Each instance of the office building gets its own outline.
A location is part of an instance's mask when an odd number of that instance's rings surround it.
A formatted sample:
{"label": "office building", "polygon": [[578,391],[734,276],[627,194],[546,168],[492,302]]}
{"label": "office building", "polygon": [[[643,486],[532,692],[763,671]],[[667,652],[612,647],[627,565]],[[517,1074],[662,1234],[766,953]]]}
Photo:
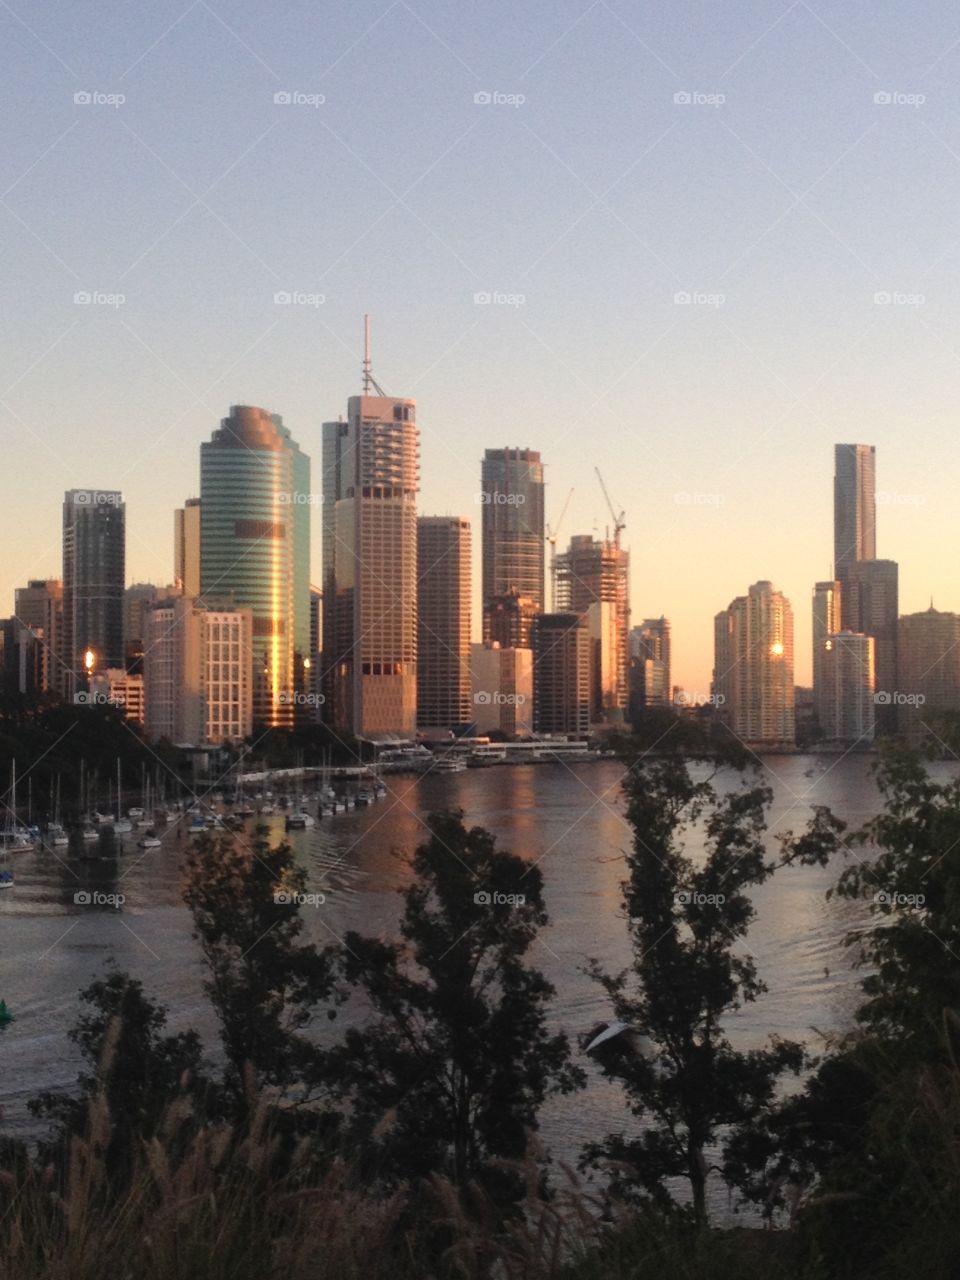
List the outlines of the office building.
{"label": "office building", "polygon": [[423,728],[450,728],[470,725],[472,718],[470,661],[471,623],[471,526],[468,520],[457,517],[429,516],[417,520],[418,641],[417,660],[417,726]]}
{"label": "office building", "polygon": [[912,743],[942,736],[941,713],[960,710],[960,615],[937,611],[932,604],[928,610],[900,617],[898,624],[898,675],[895,689],[878,689],[878,712],[893,711],[899,731]]}
{"label": "office building", "polygon": [[338,729],[363,738],[413,738],[417,716],[417,495],[419,480],[419,445],[415,400],[368,394],[377,389],[366,356],[364,364],[364,394],[349,398],[346,421],[324,423],[323,432],[323,622],[323,682],[326,718]]}
{"label": "office building", "polygon": [[201,548],[201,514],[199,497],[186,500],[184,507],[174,511],[174,560],[175,564],[174,585],[180,594],[196,596],[201,592],[200,552]]}
{"label": "office building", "polygon": [[37,663],[37,688],[39,692],[61,691],[63,686],[61,660],[63,613],[63,583],[57,579],[29,580],[25,587],[17,588],[15,592],[15,616],[21,627],[29,630],[38,644]]}
{"label": "office building", "polygon": [[110,705],[118,708],[127,719],[142,725],[145,718],[145,688],[143,674],[132,674],[124,668],[107,668],[99,671],[90,679],[88,690],[86,695],[90,705]]}
{"label": "office building", "polygon": [[744,742],[756,746],[774,747],[795,743],[795,715],[793,615],[789,600],[768,581],[759,581],[715,618],[715,661],[713,683],[713,696],[719,718]]}
{"label": "office building", "polygon": [[876,556],[875,446],[861,444],[836,444],[835,449],[834,499],[834,577],[843,580],[849,565],[862,560],[874,560]]}
{"label": "office building", "polygon": [[[842,602],[843,630],[873,636],[875,641],[876,690],[891,693],[897,686],[898,658],[898,564],[889,560],[864,560],[848,565],[842,585]],[[892,732],[896,727],[896,715],[892,703],[880,700],[877,711],[877,731]]]}
{"label": "office building", "polygon": [[544,607],[544,570],[545,546],[543,466],[539,452],[524,448],[487,449],[481,465],[480,501],[482,516],[482,570],[483,638],[487,641],[494,639],[492,628],[493,615],[487,607],[498,598],[515,597],[533,603],[519,612],[520,633],[515,642],[521,647],[529,647],[532,620]]}
{"label": "office building", "polygon": [[812,602],[812,665],[814,718],[815,724],[822,725],[828,714],[826,707],[821,716],[820,700],[825,694],[823,666],[828,637],[842,630],[842,584],[837,580],[827,580],[815,583]]}
{"label": "office building", "polygon": [[875,639],[871,636],[842,631],[830,633],[821,640],[821,652],[819,656],[819,681],[815,701],[817,723],[824,740],[851,746],[868,746],[874,738],[876,712],[875,693]]}
{"label": "office building", "polygon": [[529,647],[531,630],[534,619],[542,610],[531,597],[521,596],[517,590],[486,599],[483,605],[483,633],[488,643],[495,643],[504,648]]}
{"label": "office building", "polygon": [[632,716],[650,708],[669,707],[671,703],[671,674],[670,655],[671,633],[669,620],[662,616],[654,619],[645,619],[640,625],[630,629],[628,636],[630,706]]}
{"label": "office building", "polygon": [[556,734],[584,738],[589,735],[592,675],[590,631],[584,615],[576,613],[539,614],[533,624],[534,730],[541,734]]}
{"label": "office building", "polygon": [[123,597],[125,581],[125,507],[120,492],[74,488],[64,495],[62,544],[63,562],[63,598],[62,691],[69,699],[84,683],[86,672],[124,666],[123,625]]}
{"label": "office building", "polygon": [[252,680],[254,722],[263,727],[292,728],[302,703],[303,685],[310,641],[309,592],[309,529],[310,463],[278,416],[255,406],[234,406],[210,440],[201,446],[200,581],[202,598],[215,604],[228,599],[233,607],[248,608],[252,611]]}
{"label": "office building", "polygon": [[534,702],[533,655],[531,649],[503,648],[494,642],[470,645],[472,717],[478,735],[496,733],[510,739],[529,737],[533,731]]}

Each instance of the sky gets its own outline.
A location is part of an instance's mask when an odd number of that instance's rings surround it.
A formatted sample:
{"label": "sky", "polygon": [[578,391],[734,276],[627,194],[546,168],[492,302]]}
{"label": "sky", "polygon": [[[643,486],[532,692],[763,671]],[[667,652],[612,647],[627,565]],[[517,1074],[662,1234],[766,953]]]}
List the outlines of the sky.
{"label": "sky", "polygon": [[[960,12],[947,3],[835,0],[639,5],[625,0],[452,3],[448,0],[252,3],[248,0],[180,0],[140,6],[116,0],[0,0],[0,612],[12,611],[15,586],[60,571],[60,503],[67,487],[121,488],[127,501],[128,581],[171,580],[174,508],[199,491],[199,447],[236,402],[277,411],[311,457],[319,491],[321,427],[359,390],[363,313],[372,314],[374,374],[389,394],[417,397],[421,442],[421,513],[471,516],[479,582],[479,460],[487,446],[539,448],[546,464],[548,522],[574,490],[558,540],[611,525],[595,466],[626,515],[633,621],[666,613],[673,623],[674,681],[693,693],[709,691],[714,614],[758,579],[771,579],[794,604],[798,683],[810,682],[810,590],[831,571],[833,443],[856,440],[877,445],[878,555],[900,561],[901,611],[960,608],[956,563],[960,338]],[[320,509],[313,516],[313,580],[320,579]]]}

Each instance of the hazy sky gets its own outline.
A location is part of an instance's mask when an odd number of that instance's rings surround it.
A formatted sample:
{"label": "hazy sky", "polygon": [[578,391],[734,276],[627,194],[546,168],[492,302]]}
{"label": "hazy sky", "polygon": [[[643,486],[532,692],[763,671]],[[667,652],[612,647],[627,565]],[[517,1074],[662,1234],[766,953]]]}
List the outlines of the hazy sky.
{"label": "hazy sky", "polygon": [[[548,3],[305,3],[4,0],[0,5],[0,124],[2,545],[0,611],[28,576],[60,575],[60,505],[65,487],[123,488],[127,503],[129,580],[170,580],[173,508],[198,490],[199,446],[234,402],[279,411],[320,472],[320,422],[338,414],[358,388],[363,311],[374,315],[374,370],[387,392],[417,397],[422,449],[421,512],[478,515],[479,460],[485,446],[539,447],[547,464],[549,520],[576,486],[560,539],[609,524],[594,465],[627,515],[634,621],[665,612],[674,624],[675,680],[694,692],[709,689],[713,614],[758,578],[769,578],[791,598],[797,619],[797,679],[809,680],[810,587],[831,570],[833,442],[861,440],[878,446],[878,555],[901,561],[901,610],[960,607],[955,559],[960,331],[960,14],[952,4],[835,0],[647,5],[559,0]],[[320,568],[319,510],[314,515],[313,581]]]}

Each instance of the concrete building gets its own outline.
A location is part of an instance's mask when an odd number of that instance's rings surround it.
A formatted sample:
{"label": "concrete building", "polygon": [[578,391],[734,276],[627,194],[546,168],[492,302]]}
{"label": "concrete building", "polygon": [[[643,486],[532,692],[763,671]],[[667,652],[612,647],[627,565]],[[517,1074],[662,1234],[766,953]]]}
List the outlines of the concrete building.
{"label": "concrete building", "polygon": [[532,619],[544,609],[544,579],[545,545],[543,465],[539,451],[515,448],[487,449],[481,465],[481,484],[478,496],[482,513],[482,574],[483,638],[486,642],[495,639],[492,625],[495,614],[489,607],[495,599],[513,596],[533,603],[519,611],[519,633],[512,641],[520,647],[529,647]]}
{"label": "concrete building", "polygon": [[628,702],[629,563],[629,552],[619,547],[616,540],[594,538],[590,535],[577,535],[572,537],[567,551],[557,557],[557,611],[587,614],[594,603],[609,605],[601,624],[599,613],[595,613],[593,627],[602,638],[601,648],[594,648],[594,666],[598,664],[608,673],[606,678],[595,670],[593,682],[601,701],[591,709],[593,720],[622,721]]}
{"label": "concrete building", "polygon": [[128,720],[143,724],[145,719],[145,688],[143,674],[131,674],[124,668],[107,668],[96,673],[89,681],[89,688],[86,695],[91,705],[103,704],[118,707]]}
{"label": "concrete building", "polygon": [[471,526],[468,520],[457,517],[429,516],[417,520],[418,640],[417,669],[417,725],[421,728],[450,728],[468,725],[472,719],[470,660],[471,622]]}
{"label": "concrete building", "polygon": [[186,500],[184,507],[174,511],[174,585],[180,594],[198,596],[201,591],[201,570],[200,566],[201,544],[201,501],[198,497]]}
{"label": "concrete building", "polygon": [[[863,560],[848,565],[842,584],[842,604],[843,630],[872,636],[875,640],[876,687],[878,692],[892,693],[897,688],[898,670],[898,564],[889,560]],[[892,732],[896,727],[896,714],[892,703],[881,700],[878,704],[877,731]]]}
{"label": "concrete building", "polygon": [[25,587],[17,588],[15,592],[15,616],[19,624],[33,635],[38,646],[36,687],[39,692],[61,691],[63,686],[62,671],[63,582],[55,579],[29,580]]}
{"label": "concrete building", "polygon": [[496,642],[471,645],[470,656],[472,715],[477,734],[501,733],[512,739],[531,736],[533,730],[534,700],[533,654],[530,649],[500,647]]}
{"label": "concrete building", "polygon": [[91,664],[94,671],[124,665],[123,628],[123,597],[125,581],[125,507],[119,491],[74,489],[66,492],[63,505],[62,543],[63,565],[63,603],[62,692],[68,698],[85,685],[85,674]]}
{"label": "concrete building", "polygon": [[831,633],[822,639],[819,663],[819,685],[816,698],[816,715],[820,731],[826,741],[850,745],[868,746],[874,738],[876,713],[875,692],[875,642],[873,636],[841,631]]}
{"label": "concrete building", "polygon": [[309,654],[310,463],[278,416],[255,406],[234,406],[209,441],[201,445],[200,564],[201,596],[212,602],[229,598],[234,606],[252,610],[251,676],[256,724],[266,727],[290,728],[295,724],[304,691],[305,661]]}
{"label": "concrete building", "polygon": [[150,613],[144,668],[146,730],[154,740],[167,739],[174,743],[195,746],[216,746],[249,738],[253,725],[253,609],[215,608],[193,597],[181,596],[155,606]]}
{"label": "concrete building", "polygon": [[821,709],[821,698],[827,696],[823,670],[828,637],[842,630],[842,584],[837,580],[826,580],[814,584],[812,607],[812,667],[814,716],[815,724],[822,727],[829,714],[826,705]]}
{"label": "concrete building", "polygon": [[795,715],[793,615],[789,600],[768,581],[759,581],[715,618],[715,660],[713,682],[713,696],[719,718],[746,744],[764,747],[791,745],[795,742]]}
{"label": "concrete building", "polygon": [[628,647],[629,667],[628,676],[630,713],[633,718],[647,709],[669,707],[671,703],[671,668],[670,655],[671,633],[669,620],[662,616],[657,619],[646,619],[638,626],[631,628],[628,634]]}
{"label": "concrete building", "polygon": [[[419,481],[419,444],[415,400],[367,394],[349,398],[346,420],[323,424],[323,593],[324,597],[323,678],[326,717],[336,728],[359,737],[411,739],[415,734],[417,715],[417,496]],[[375,387],[367,360],[364,371],[365,391]]]}
{"label": "concrete building", "polygon": [[533,625],[534,725],[536,733],[571,735],[583,739],[589,735],[592,673],[590,632],[584,615],[575,613],[539,614]]}
{"label": "concrete building", "polygon": [[843,580],[849,565],[861,560],[874,560],[876,556],[876,527],[875,446],[861,444],[836,444],[835,449],[834,499],[834,577]]}
{"label": "concrete building", "polygon": [[936,611],[931,603],[929,610],[900,617],[898,625],[898,673],[895,690],[878,689],[878,711],[893,710],[899,731],[915,744],[942,732],[937,723],[940,712],[960,710],[960,616],[954,613]]}

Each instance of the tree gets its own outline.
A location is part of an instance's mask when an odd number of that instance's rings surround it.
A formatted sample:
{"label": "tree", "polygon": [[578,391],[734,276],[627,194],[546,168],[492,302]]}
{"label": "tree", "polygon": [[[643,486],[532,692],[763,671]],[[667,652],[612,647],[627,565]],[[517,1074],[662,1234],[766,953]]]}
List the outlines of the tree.
{"label": "tree", "polygon": [[[709,1153],[723,1130],[750,1123],[771,1106],[778,1080],[784,1072],[798,1073],[804,1062],[803,1046],[773,1037],[763,1048],[737,1052],[723,1027],[727,1016],[766,991],[751,956],[737,951],[755,915],[748,891],[768,879],[779,864],[765,850],[766,811],[773,797],[768,787],[746,785],[722,794],[714,786],[715,773],[696,781],[687,762],[675,758],[652,762],[642,758],[633,762],[626,781],[627,813],[634,835],[623,899],[633,950],[632,969],[612,976],[593,965],[592,972],[608,993],[616,1021],[624,1025],[592,1050],[604,1073],[622,1084],[640,1131],[634,1135],[614,1134],[585,1148],[585,1164],[610,1168],[613,1194],[671,1205],[667,1179],[682,1178],[689,1184],[695,1221],[704,1226]],[[683,852],[684,834],[701,823],[705,847],[702,861]],[[818,814],[805,838],[814,847],[831,835]]]}
{"label": "tree", "polygon": [[350,1028],[336,1057],[337,1071],[353,1104],[355,1129],[384,1180],[443,1172],[461,1188],[476,1178],[501,1202],[515,1198],[521,1188],[499,1161],[521,1158],[545,1098],[581,1087],[584,1074],[570,1062],[567,1036],[548,1031],[546,1010],[554,990],[540,972],[525,963],[526,953],[546,920],[540,871],[509,852],[497,850],[493,836],[481,827],[466,830],[459,812],[431,816],[429,840],[418,848],[412,864],[414,880],[403,892],[402,942],[391,943],[347,933],[343,955],[344,973],[368,998],[374,1017],[368,1026]]}
{"label": "tree", "polygon": [[[306,872],[295,865],[292,849],[285,841],[270,848],[265,825],[257,826],[250,846],[231,836],[200,835],[189,852],[185,895],[209,974],[204,986],[218,1018],[227,1067],[224,1084],[230,1107],[238,1117],[246,1114],[249,1100],[265,1087],[277,1090],[299,1089],[299,1102],[310,1102],[325,1080],[325,1053],[302,1033],[321,1002],[336,999],[330,951],[298,941],[303,925],[299,906],[306,893]],[[335,1008],[329,1007],[326,1016],[335,1017]]]}

